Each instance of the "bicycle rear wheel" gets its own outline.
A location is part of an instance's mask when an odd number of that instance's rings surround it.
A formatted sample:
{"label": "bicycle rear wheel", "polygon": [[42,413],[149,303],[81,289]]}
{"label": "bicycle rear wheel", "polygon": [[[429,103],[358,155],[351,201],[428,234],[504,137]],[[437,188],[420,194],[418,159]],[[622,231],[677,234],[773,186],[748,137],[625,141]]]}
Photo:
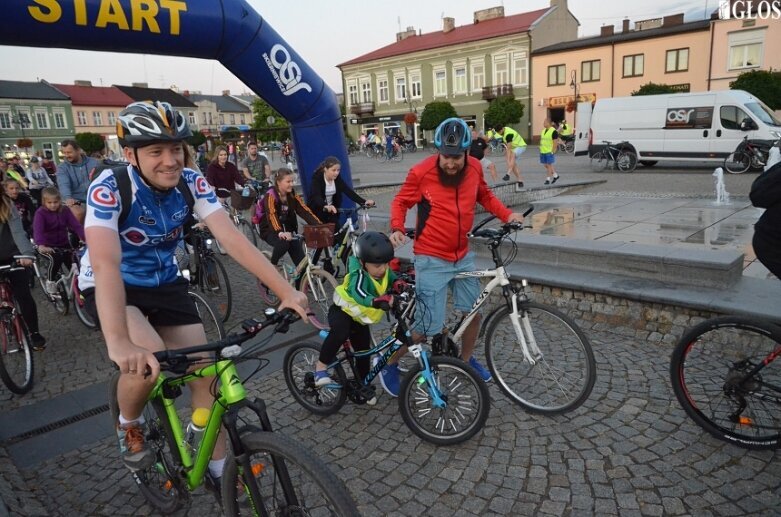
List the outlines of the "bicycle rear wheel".
{"label": "bicycle rear wheel", "polygon": [[[360,515],[349,493],[341,480],[334,475],[323,462],[299,444],[284,436],[268,432],[255,432],[241,435],[241,445],[248,456],[251,472],[239,465],[233,454],[229,454],[223,472],[222,493],[223,509],[226,516],[253,515],[291,515],[356,516]],[[254,482],[261,499],[252,503],[250,495],[251,491],[248,484]]]}
{"label": "bicycle rear wheel", "polygon": [[332,275],[320,269],[310,269],[308,276],[305,276],[301,284],[301,292],[305,293],[309,301],[309,309],[315,314],[308,316],[312,325],[319,329],[329,329],[328,314],[329,309],[333,301],[333,295],[338,284]]}
{"label": "bicycle rear wheel", "polygon": [[623,150],[619,151],[616,157],[616,165],[618,169],[622,172],[632,172],[636,169],[637,163],[637,156],[633,151]]}
{"label": "bicycle rear wheel", "polygon": [[533,302],[523,302],[518,305],[524,337],[533,355],[535,342],[540,352],[535,364],[531,365],[526,361],[511,318],[511,310],[506,306],[501,307],[489,317],[489,325],[486,332],[485,351],[488,365],[499,388],[515,403],[531,413],[560,414],[576,409],[589,397],[596,379],[596,367],[592,349],[588,339],[570,318],[556,309]]}
{"label": "bicycle rear wheel", "polygon": [[608,166],[609,161],[605,153],[601,151],[597,151],[590,155],[590,166],[593,172],[603,172]]}
{"label": "bicycle rear wheel", "polygon": [[[176,449],[172,431],[164,409],[161,403],[156,400],[146,402],[143,412],[146,427],[145,440],[147,445],[154,452],[156,460],[155,464],[148,468],[135,471],[131,473],[140,491],[149,504],[165,515],[190,505],[190,494],[182,479],[176,474],[179,463],[174,453]],[[116,372],[109,381],[109,408],[113,425],[118,426],[119,410],[117,399],[117,389],[120,373]]]}
{"label": "bicycle rear wheel", "polygon": [[18,394],[24,394],[30,391],[33,385],[34,371],[34,365],[31,344],[31,337],[23,318],[19,315],[13,315],[9,312],[0,315],[0,377],[11,392]]}
{"label": "bicycle rear wheel", "polygon": [[[687,331],[680,339],[671,357],[670,373],[673,390],[683,409],[697,424],[716,438],[747,449],[775,449],[781,447],[781,356],[781,327],[749,317],[726,316],[708,320]],[[759,372],[746,378],[752,368],[767,362]]]}
{"label": "bicycle rear wheel", "polygon": [[232,307],[232,291],[229,279],[225,268],[221,261],[216,257],[212,255],[204,257],[200,267],[199,275],[200,277],[199,286],[201,291],[209,302],[213,304],[223,322],[227,321],[231,313]]}
{"label": "bicycle rear wheel", "polygon": [[747,152],[739,151],[728,154],[724,161],[724,169],[731,174],[741,174],[749,170],[751,163],[751,158]]}
{"label": "bicycle rear wheel", "polygon": [[189,294],[195,305],[199,316],[202,322],[206,336],[208,342],[219,340],[225,338],[226,334],[223,323],[214,307],[203,297],[194,291],[190,291]]}
{"label": "bicycle rear wheel", "polygon": [[314,373],[322,344],[311,342],[303,342],[295,345],[286,352],[283,363],[284,377],[289,390],[298,403],[311,412],[318,415],[324,416],[336,413],[346,403],[346,392],[344,387],[347,382],[345,372],[341,365],[337,365],[330,373],[334,382],[340,386],[328,386],[317,388],[314,384]]}

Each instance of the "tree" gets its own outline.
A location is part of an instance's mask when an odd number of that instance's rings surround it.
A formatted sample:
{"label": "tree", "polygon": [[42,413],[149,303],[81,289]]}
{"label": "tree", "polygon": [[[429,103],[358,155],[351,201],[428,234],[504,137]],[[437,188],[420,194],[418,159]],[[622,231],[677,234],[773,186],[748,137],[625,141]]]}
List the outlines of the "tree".
{"label": "tree", "polygon": [[204,134],[199,131],[195,131],[191,137],[187,139],[187,143],[197,149],[201,145],[206,142],[206,138]]}
{"label": "tree", "polygon": [[525,105],[511,96],[503,96],[497,98],[490,103],[488,108],[484,114],[487,127],[507,126],[513,124],[517,124],[523,116]]}
{"label": "tree", "polygon": [[631,96],[652,95],[672,93],[677,93],[679,92],[669,85],[663,84],[658,84],[651,82],[643,85],[636,91],[631,92]]}
{"label": "tree", "polygon": [[730,83],[730,88],[736,90],[743,90],[755,96],[761,100],[773,110],[777,110],[781,109],[781,72],[777,71],[773,71],[753,70],[739,75],[736,80]]}
{"label": "tree", "polygon": [[458,116],[454,107],[448,101],[435,101],[426,105],[420,118],[420,127],[424,130],[435,130],[445,119]]}
{"label": "tree", "polygon": [[[252,128],[263,132],[265,136],[264,141],[272,140],[277,141],[289,137],[289,123],[281,115],[262,99],[258,98],[253,103],[252,107],[254,118]],[[274,117],[274,123],[269,126],[268,119],[269,116]]]}
{"label": "tree", "polygon": [[101,151],[104,149],[105,145],[103,137],[99,134],[88,132],[80,133],[75,135],[75,139],[81,148],[87,155],[91,155],[92,153]]}

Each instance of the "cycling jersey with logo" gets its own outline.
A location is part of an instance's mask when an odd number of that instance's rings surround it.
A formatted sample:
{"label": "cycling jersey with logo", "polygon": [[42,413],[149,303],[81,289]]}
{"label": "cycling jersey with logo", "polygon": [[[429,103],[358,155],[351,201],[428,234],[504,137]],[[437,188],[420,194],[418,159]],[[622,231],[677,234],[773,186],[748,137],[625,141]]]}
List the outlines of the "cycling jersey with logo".
{"label": "cycling jersey with logo", "polygon": [[[116,179],[110,169],[104,170],[90,186],[87,197],[87,213],[84,227],[100,226],[117,231],[120,239],[122,255],[120,270],[125,284],[141,287],[155,287],[173,282],[180,275],[174,256],[175,250],[183,235],[183,225],[189,213],[187,201],[176,187],[165,193],[153,191],[140,177],[132,166],[128,166],[132,189],[131,207],[126,220],[120,225],[121,200]],[[195,215],[202,220],[221,207],[212,188],[201,174],[185,168],[182,175],[193,194]],[[83,290],[95,286],[88,250],[82,258],[78,286]]]}

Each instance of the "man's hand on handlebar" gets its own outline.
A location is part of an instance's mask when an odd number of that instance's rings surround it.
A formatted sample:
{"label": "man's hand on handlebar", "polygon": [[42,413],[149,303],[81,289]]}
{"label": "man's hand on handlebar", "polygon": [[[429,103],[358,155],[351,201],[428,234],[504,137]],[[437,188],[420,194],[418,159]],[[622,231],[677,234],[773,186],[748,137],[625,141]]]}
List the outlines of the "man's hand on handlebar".
{"label": "man's hand on handlebar", "polygon": [[519,223],[523,223],[524,219],[524,215],[520,213],[512,213],[506,222],[510,223],[514,222]]}
{"label": "man's hand on handlebar", "polygon": [[397,230],[391,234],[389,238],[394,248],[397,248],[402,245],[406,243],[408,239],[407,238],[404,232]]}
{"label": "man's hand on handlebar", "polygon": [[160,372],[160,367],[159,363],[151,351],[136,345],[128,339],[116,343],[112,343],[108,348],[108,353],[109,357],[119,368],[122,374],[137,375],[146,377],[151,375],[151,379],[156,379]]}

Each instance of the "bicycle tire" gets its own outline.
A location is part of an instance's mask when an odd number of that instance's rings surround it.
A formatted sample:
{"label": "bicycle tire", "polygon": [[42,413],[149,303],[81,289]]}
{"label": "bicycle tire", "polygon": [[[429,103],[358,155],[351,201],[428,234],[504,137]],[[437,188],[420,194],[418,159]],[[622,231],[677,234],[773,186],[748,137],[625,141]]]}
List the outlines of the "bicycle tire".
{"label": "bicycle tire", "polygon": [[[733,316],[722,316],[705,321],[687,330],[677,344],[671,356],[670,374],[673,390],[679,402],[689,417],[704,430],[719,439],[743,448],[760,450],[781,448],[781,413],[777,404],[781,382],[781,358],[777,357],[756,374],[742,383],[737,380],[772,353],[781,350],[781,327],[751,317]],[[737,411],[742,402],[746,404],[743,410]],[[772,404],[768,396],[775,398],[776,405]]]}
{"label": "bicycle tire", "polygon": [[617,153],[616,158],[616,166],[619,171],[624,172],[633,172],[636,168],[638,160],[637,159],[637,155],[632,151],[626,150],[622,150]]}
{"label": "bicycle tire", "polygon": [[21,395],[30,391],[34,382],[34,360],[31,345],[31,337],[23,318],[19,315],[13,315],[9,313],[5,313],[0,316],[0,377],[11,392]]}
{"label": "bicycle tire", "polygon": [[[273,291],[264,284],[261,280],[257,279],[256,281],[261,299],[270,307],[275,307],[279,305],[281,301]],[[270,262],[272,254],[270,251],[264,250],[262,252]]]}
{"label": "bicycle tire", "polygon": [[43,294],[44,298],[51,301],[51,298],[48,293],[46,286],[46,282],[48,278],[49,260],[45,257],[39,253],[36,253],[36,263],[35,270],[37,270],[38,283]]}
{"label": "bicycle tire", "polygon": [[73,303],[76,315],[82,324],[89,329],[94,329],[98,326],[90,314],[86,310],[85,301],[78,287],[78,278],[74,277],[72,285]]}
{"label": "bicycle tire", "polygon": [[393,153],[391,157],[390,161],[400,162],[403,161],[404,152],[401,150]]}
{"label": "bicycle tire", "polygon": [[429,363],[438,388],[447,404],[442,408],[435,408],[427,389],[428,384],[424,377],[422,368],[418,363],[402,378],[398,399],[400,412],[405,423],[411,431],[425,441],[439,445],[452,445],[464,442],[472,437],[484,427],[490,410],[490,394],[486,384],[471,367],[459,359],[441,356],[429,357]]}
{"label": "bicycle tire", "polygon": [[199,285],[200,290],[211,303],[221,317],[222,321],[226,322],[230,316],[232,308],[232,291],[231,286],[227,272],[221,261],[216,256],[210,255],[206,255],[200,264]]}
{"label": "bicycle tire", "polygon": [[195,305],[199,316],[203,325],[207,340],[207,343],[225,338],[227,334],[217,311],[203,296],[193,291],[188,292]]}
{"label": "bicycle tire", "polygon": [[57,313],[65,317],[69,313],[70,303],[68,296],[67,290],[64,284],[64,277],[61,276],[56,282],[57,292],[56,296],[52,297],[53,304]]}
{"label": "bicycle tire", "polygon": [[750,169],[752,161],[750,155],[743,151],[739,151],[728,154],[724,161],[724,169],[731,174],[742,174]]}
{"label": "bicycle tire", "polygon": [[[351,517],[360,515],[352,498],[341,480],[319,459],[301,445],[282,435],[269,432],[253,432],[240,436],[242,447],[250,462],[252,471],[262,500],[251,504],[243,475],[233,454],[228,454],[223,473],[222,490],[223,510],[226,516],[255,515],[261,504],[266,511],[265,515],[334,515]],[[290,501],[279,475],[292,482],[295,500]],[[243,486],[242,491],[237,488]]]}
{"label": "bicycle tire", "polygon": [[[162,404],[156,400],[151,400],[146,403],[142,413],[145,419],[146,431],[145,436],[146,444],[154,452],[156,459],[155,464],[148,468],[130,472],[143,496],[150,505],[165,515],[190,506],[190,494],[183,480],[176,473],[180,465],[179,456],[171,451],[177,451],[170,424]],[[117,389],[120,373],[116,372],[109,381],[109,391],[108,395],[110,415],[114,426],[118,425],[119,413],[117,398]]]}
{"label": "bicycle tire", "polygon": [[328,312],[333,301],[333,295],[338,284],[336,280],[332,275],[321,269],[310,269],[309,275],[304,277],[301,283],[300,289],[307,297],[309,301],[309,309],[313,314],[309,316],[310,323],[318,329],[329,329]]}
{"label": "bicycle tire", "polygon": [[564,151],[568,154],[572,154],[574,151],[574,140],[569,140],[565,142],[564,147]]}
{"label": "bicycle tire", "polygon": [[573,320],[558,310],[535,302],[520,302],[519,313],[528,316],[533,337],[542,354],[534,366],[528,366],[510,318],[511,308],[502,305],[489,317],[490,325],[486,330],[485,351],[488,366],[498,387],[515,403],[529,412],[552,415],[565,413],[574,410],[584,403],[590,395],[596,380],[596,363],[589,341]]}
{"label": "bicycle tire", "polygon": [[603,172],[608,166],[609,161],[605,152],[601,151],[596,151],[590,155],[590,166],[592,171],[597,172]]}
{"label": "bicycle tire", "polygon": [[245,220],[241,220],[239,224],[239,229],[256,248],[258,246],[257,237],[256,233],[251,223]]}
{"label": "bicycle tire", "polygon": [[[289,390],[297,402],[310,412],[322,416],[330,415],[339,411],[346,401],[346,392],[344,388],[326,387],[318,388],[314,386],[314,377],[313,373],[320,354],[322,344],[313,342],[303,342],[296,344],[287,350],[283,362],[283,373]],[[332,379],[342,387],[346,385],[347,379],[343,368],[340,363],[331,371]]]}

